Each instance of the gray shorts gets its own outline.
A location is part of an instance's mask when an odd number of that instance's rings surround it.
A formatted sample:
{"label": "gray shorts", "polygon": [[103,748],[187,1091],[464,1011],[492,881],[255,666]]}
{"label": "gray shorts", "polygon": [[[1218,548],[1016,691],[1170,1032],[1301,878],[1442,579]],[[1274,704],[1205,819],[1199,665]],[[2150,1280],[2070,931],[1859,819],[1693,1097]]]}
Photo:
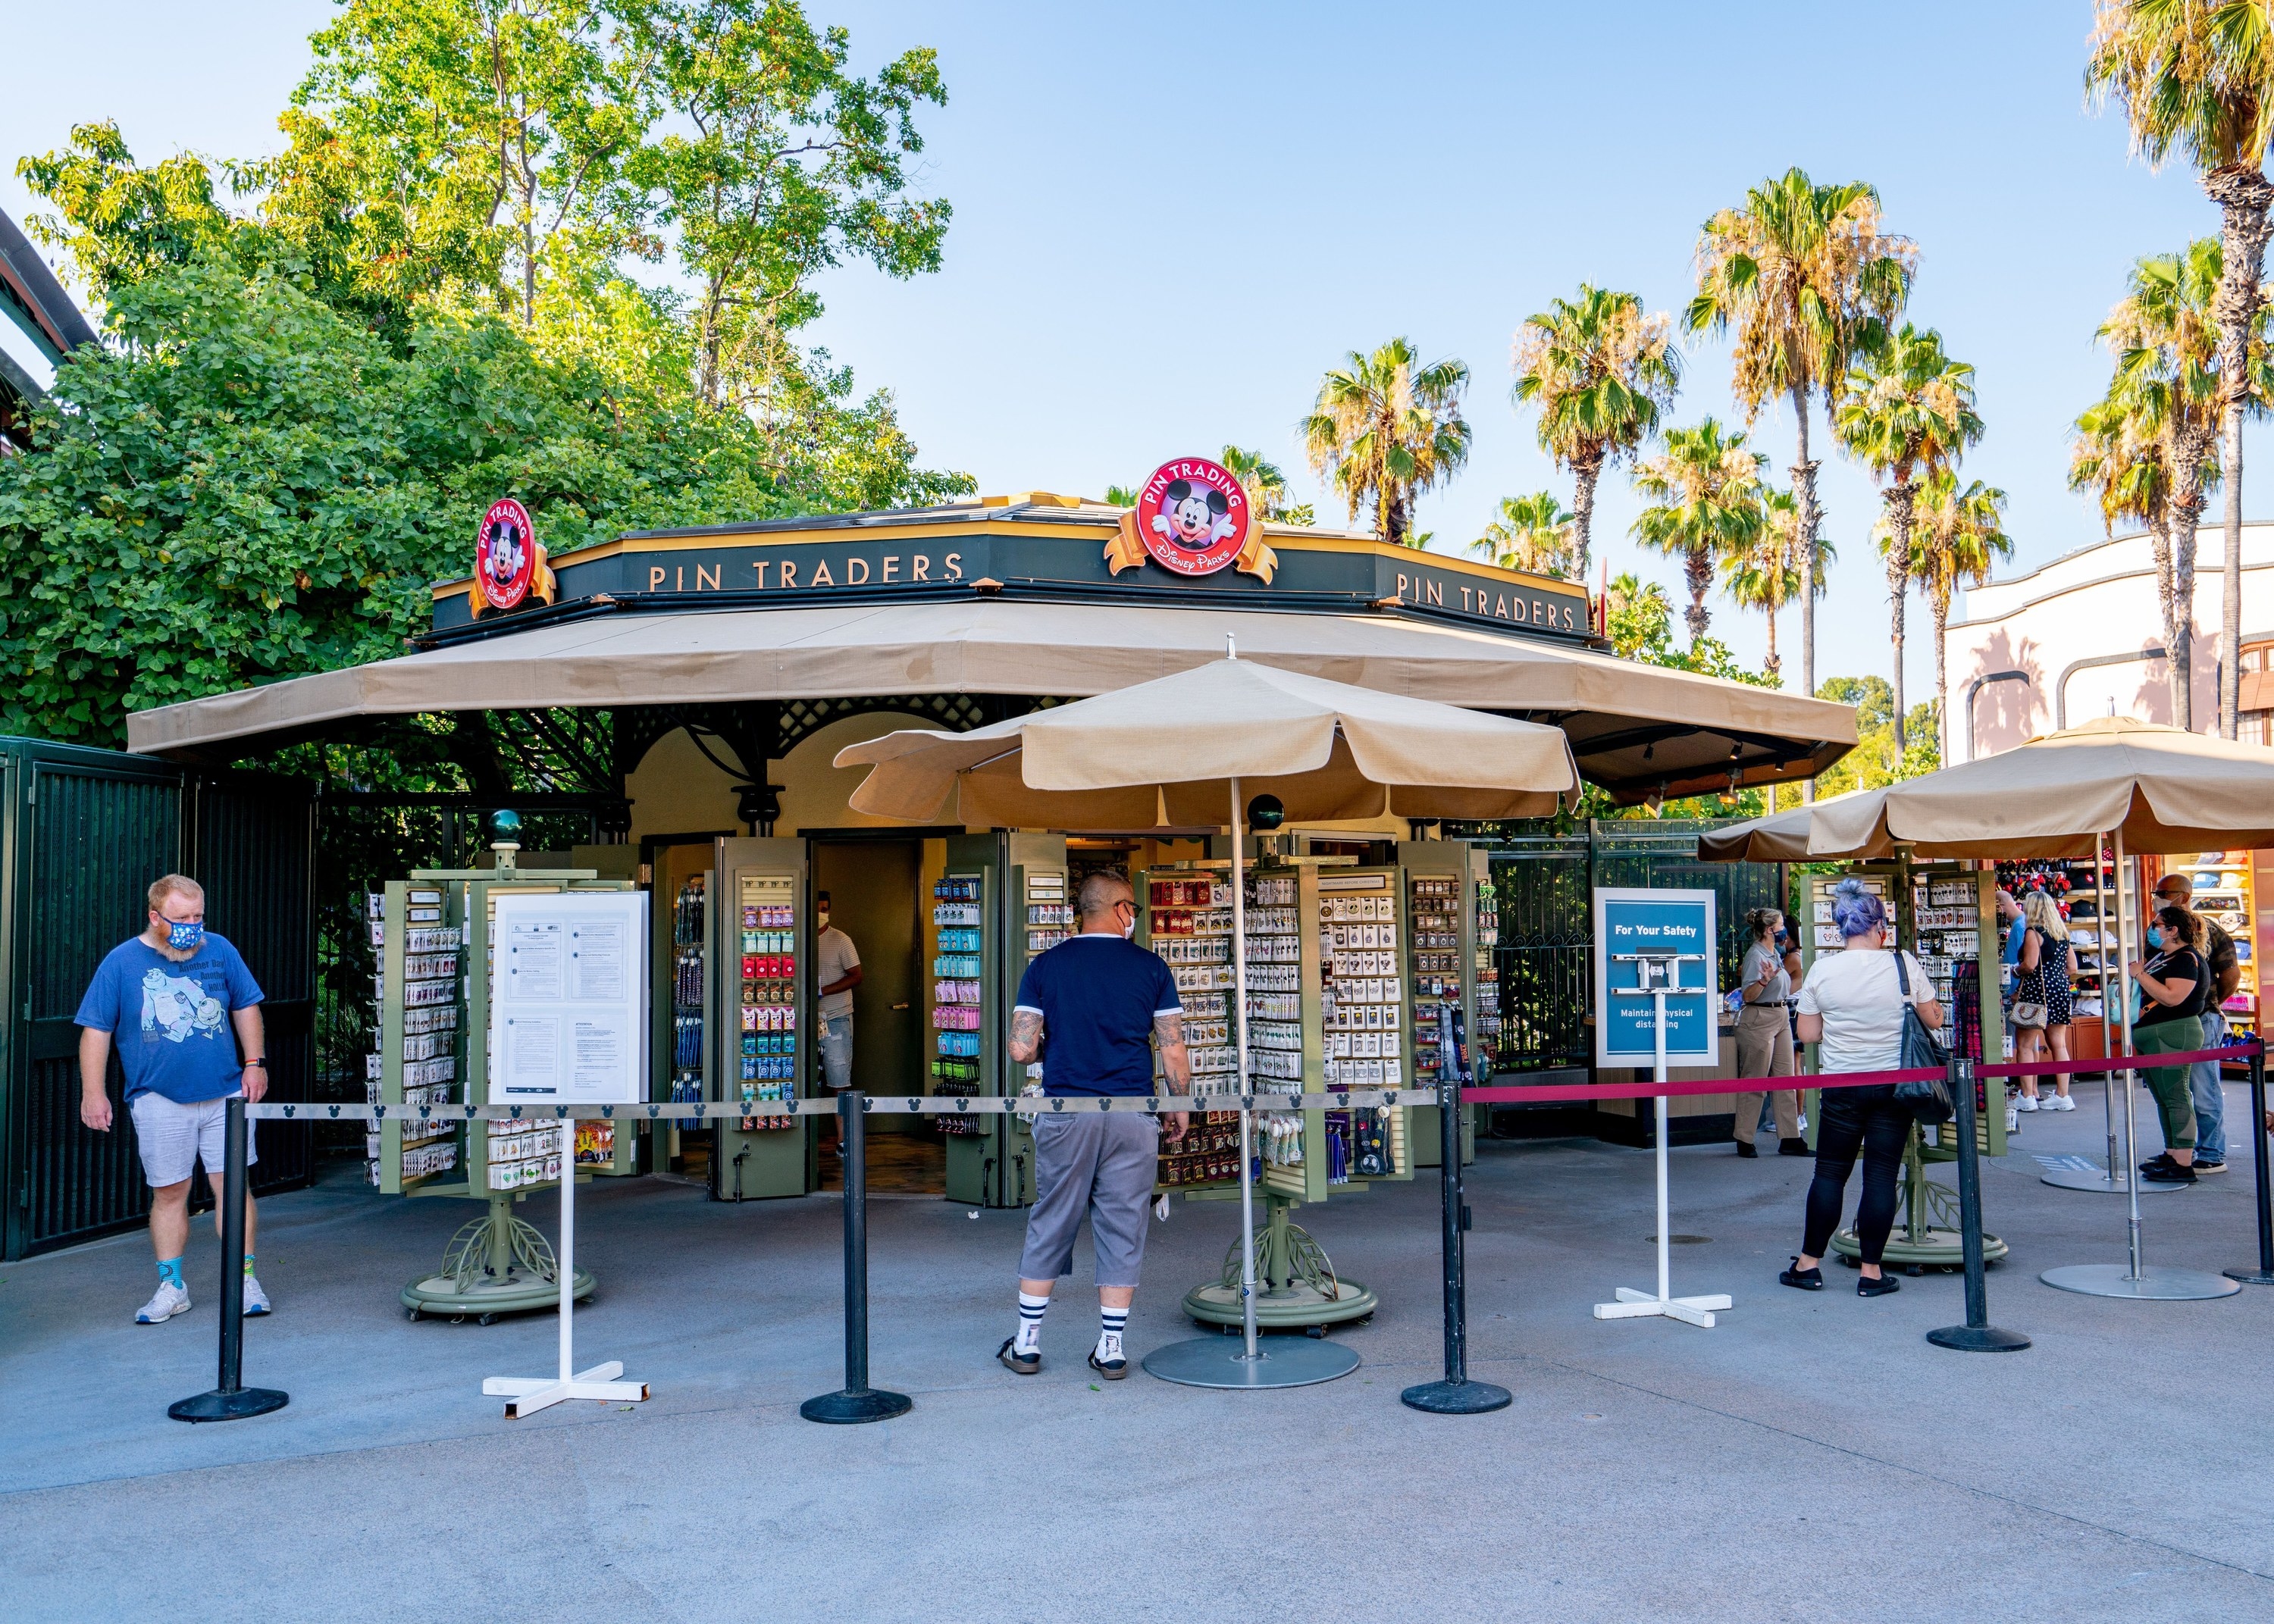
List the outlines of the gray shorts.
{"label": "gray shorts", "polygon": [[818,1045],[825,1084],[831,1090],[840,1091],[849,1088],[853,1084],[854,1019],[848,1015],[827,1019],[821,1028]]}
{"label": "gray shorts", "polygon": [[[219,1181],[225,1172],[226,1137],[226,1099],[183,1103],[147,1090],[129,1104],[137,1145],[148,1184],[154,1188],[169,1187],[189,1180],[201,1159],[211,1180]],[[246,1124],[247,1169],[257,1163],[256,1122]]]}
{"label": "gray shorts", "polygon": [[1070,1274],[1075,1236],[1085,1211],[1089,1215],[1096,1255],[1096,1283],[1102,1288],[1138,1286],[1157,1167],[1158,1122],[1132,1101],[1130,1111],[1038,1116],[1034,1122],[1036,1199],[1029,1213],[1019,1278],[1046,1281]]}

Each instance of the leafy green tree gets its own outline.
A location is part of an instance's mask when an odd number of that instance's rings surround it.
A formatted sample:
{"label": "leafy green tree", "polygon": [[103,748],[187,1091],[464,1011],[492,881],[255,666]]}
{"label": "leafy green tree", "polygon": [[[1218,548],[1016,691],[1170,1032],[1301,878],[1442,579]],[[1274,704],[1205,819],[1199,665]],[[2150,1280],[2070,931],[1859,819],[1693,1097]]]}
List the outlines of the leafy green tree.
{"label": "leafy green tree", "polygon": [[1637,489],[1649,502],[1634,523],[1631,534],[1642,546],[1682,559],[1691,601],[1684,617],[1694,648],[1705,637],[1711,616],[1706,605],[1717,561],[1752,547],[1764,523],[1761,473],[1768,459],[1747,446],[1743,433],[1728,433],[1710,416],[1695,427],[1672,429],[1664,436],[1664,451],[1639,466],[1633,479]]}
{"label": "leafy green tree", "polygon": [[[1836,406],[1854,361],[1878,343],[1907,300],[1917,253],[1909,240],[1884,229],[1877,190],[1862,182],[1823,186],[1796,168],[1749,191],[1743,206],[1720,211],[1704,224],[1696,250],[1697,290],[1683,317],[1690,332],[1736,333],[1732,390],[1752,422],[1766,402],[1788,397],[1795,410],[1798,454],[1792,468],[1803,577],[1813,579],[1822,514],[1809,446],[1811,402],[1820,396],[1828,413]],[[1815,682],[1814,598],[1802,597],[1802,686],[1809,689]]]}
{"label": "leafy green tree", "polygon": [[[2091,55],[2085,74],[2089,94],[2124,104],[2135,147],[2155,165],[2182,155],[2200,171],[2204,191],[2221,209],[2222,272],[2213,303],[2218,332],[2217,363],[2222,408],[2221,462],[2227,491],[2222,622],[2224,648],[2236,650],[2241,642],[2242,418],[2248,403],[2267,399],[2247,357],[2266,309],[2261,284],[2266,245],[2274,229],[2274,190],[2263,170],[2274,122],[2274,18],[2263,0],[2097,0]],[[2240,660],[2229,658],[2220,666],[2219,729],[2225,738],[2238,738]]]}
{"label": "leafy green tree", "polygon": [[1920,582],[1932,614],[1934,626],[1936,743],[1939,760],[1949,760],[1951,741],[1946,650],[1948,616],[1957,586],[1987,584],[1995,562],[2013,557],[2014,544],[2002,527],[2007,492],[1976,479],[1962,488],[1954,473],[1946,469],[1927,477],[1916,500],[1911,576]]}
{"label": "leafy green tree", "polygon": [[1344,497],[1352,523],[1362,507],[1372,504],[1374,531],[1393,545],[1411,545],[1412,505],[1418,494],[1449,480],[1466,462],[1472,436],[1459,406],[1470,376],[1465,364],[1450,358],[1423,365],[1409,340],[1398,336],[1369,354],[1352,351],[1343,366],[1327,372],[1302,430],[1313,467]]}
{"label": "leafy green tree", "polygon": [[1218,460],[1240,483],[1266,521],[1308,526],[1316,523],[1311,504],[1290,504],[1285,477],[1282,470],[1259,452],[1228,444],[1223,447]]}
{"label": "leafy green tree", "polygon": [[1912,563],[1913,511],[1919,480],[1949,468],[1984,432],[1975,410],[1972,367],[1947,357],[1939,332],[1906,324],[1849,376],[1846,397],[1834,417],[1834,426],[1844,449],[1868,468],[1881,486],[1886,524],[1882,541],[1889,590],[1895,747],[1900,754],[1906,742],[1902,691],[1906,599]]}
{"label": "leafy green tree", "polygon": [[1818,697],[1853,705],[1857,710],[1857,747],[1816,779],[1818,794],[1829,796],[1863,788],[1874,788],[1937,770],[1940,763],[1934,744],[1932,706],[1925,702],[1912,708],[1906,718],[1909,747],[1898,747],[1894,741],[1894,689],[1885,676],[1829,679],[1818,689]]}
{"label": "leafy green tree", "polygon": [[1581,284],[1577,300],[1553,299],[1548,310],[1529,317],[1515,338],[1513,398],[1539,407],[1539,444],[1575,477],[1570,578],[1585,581],[1588,571],[1596,487],[1605,466],[1622,456],[1630,457],[1656,426],[1679,386],[1680,359],[1668,316],[1645,314],[1639,296]]}
{"label": "leafy green tree", "polygon": [[[1739,606],[1761,610],[1766,620],[1766,644],[1763,673],[1773,682],[1781,683],[1776,620],[1781,609],[1800,597],[1798,502],[1794,492],[1763,485],[1762,523],[1750,543],[1725,554],[1721,561],[1723,590]],[[1830,543],[1819,538],[1816,548],[1815,596],[1822,597],[1826,589],[1826,568],[1837,556]]]}
{"label": "leafy green tree", "polygon": [[523,335],[495,317],[431,316],[414,330],[406,356],[278,274],[242,275],[233,265],[203,259],[113,289],[109,314],[118,345],[80,348],[58,366],[53,397],[36,419],[34,453],[0,461],[0,728],[115,747],[123,741],[124,711],[394,654],[427,620],[427,583],[462,569],[476,515],[498,493],[520,496],[556,553],[629,530],[783,515],[803,505],[770,475],[763,446],[748,420],[707,409],[683,387],[674,402],[618,389],[599,368],[538,356]]}
{"label": "leafy green tree", "polygon": [[1496,517],[1467,551],[1502,568],[1562,579],[1585,580],[1584,556],[1577,556],[1577,521],[1574,514],[1565,511],[1553,492],[1543,492],[1501,500]]}

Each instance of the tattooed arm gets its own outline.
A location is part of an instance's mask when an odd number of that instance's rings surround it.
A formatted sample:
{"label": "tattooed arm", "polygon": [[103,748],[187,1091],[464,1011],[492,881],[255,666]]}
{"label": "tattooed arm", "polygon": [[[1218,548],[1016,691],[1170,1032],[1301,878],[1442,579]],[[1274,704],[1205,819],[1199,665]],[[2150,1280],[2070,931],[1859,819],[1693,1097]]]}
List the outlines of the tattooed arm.
{"label": "tattooed arm", "polygon": [[1039,1056],[1044,1019],[1039,1011],[1021,1008],[1014,1011],[1009,1043],[1009,1055],[1013,1063],[1031,1065]]}
{"label": "tattooed arm", "polygon": [[[1180,1011],[1156,1014],[1153,1028],[1161,1050],[1164,1070],[1172,1094],[1189,1094],[1191,1083],[1190,1065]],[[1172,1142],[1181,1140],[1187,1129],[1187,1112],[1169,1113],[1168,1139]]]}

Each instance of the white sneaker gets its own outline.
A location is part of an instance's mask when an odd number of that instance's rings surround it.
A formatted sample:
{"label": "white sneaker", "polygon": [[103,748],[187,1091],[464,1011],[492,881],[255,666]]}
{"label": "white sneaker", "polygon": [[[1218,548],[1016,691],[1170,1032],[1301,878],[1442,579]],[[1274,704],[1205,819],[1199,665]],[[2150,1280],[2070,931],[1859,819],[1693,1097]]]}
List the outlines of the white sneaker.
{"label": "white sneaker", "polygon": [[255,1276],[245,1275],[243,1283],[243,1312],[245,1317],[255,1317],[267,1315],[272,1312],[270,1302]]}
{"label": "white sneaker", "polygon": [[186,1288],[162,1281],[154,1297],[137,1312],[135,1322],[139,1324],[159,1324],[189,1310],[192,1304]]}
{"label": "white sneaker", "polygon": [[2016,1102],[2015,1108],[2020,1113],[2033,1113],[2040,1109],[2040,1102],[2037,1096],[2023,1094]]}
{"label": "white sneaker", "polygon": [[2044,1102],[2045,1109],[2061,1111],[2074,1111],[2076,1108],[2074,1099],[2068,1096],[2055,1096]]}

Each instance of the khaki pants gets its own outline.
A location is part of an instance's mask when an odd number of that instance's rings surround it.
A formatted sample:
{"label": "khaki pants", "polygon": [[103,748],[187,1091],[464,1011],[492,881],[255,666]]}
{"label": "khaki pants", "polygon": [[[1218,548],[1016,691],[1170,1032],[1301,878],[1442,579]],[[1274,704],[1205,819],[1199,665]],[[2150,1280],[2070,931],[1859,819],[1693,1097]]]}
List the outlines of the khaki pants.
{"label": "khaki pants", "polygon": [[[1784,1005],[1748,1004],[1741,1008],[1736,1031],[1736,1065],[1741,1077],[1788,1077],[1796,1075],[1791,1035]],[[1760,1092],[1736,1094],[1733,1136],[1745,1145],[1753,1142],[1763,1096]],[[1795,1094],[1789,1089],[1778,1089],[1771,1092],[1771,1105],[1780,1140],[1800,1138]]]}

